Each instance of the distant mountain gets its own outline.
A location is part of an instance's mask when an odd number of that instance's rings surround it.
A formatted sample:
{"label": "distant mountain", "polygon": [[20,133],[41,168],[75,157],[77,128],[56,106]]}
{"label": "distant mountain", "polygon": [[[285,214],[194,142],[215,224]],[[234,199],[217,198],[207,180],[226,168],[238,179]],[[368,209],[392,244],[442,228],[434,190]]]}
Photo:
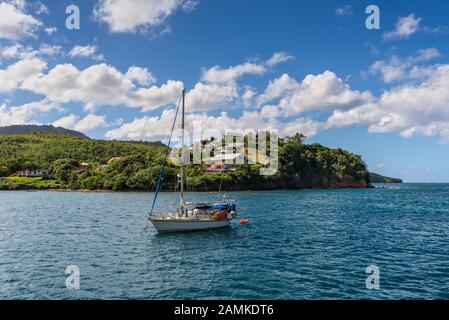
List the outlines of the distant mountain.
{"label": "distant mountain", "polygon": [[11,125],[13,126],[0,127],[0,134],[19,134],[42,133],[50,133],[70,135],[72,136],[84,138],[88,138],[87,136],[80,132],[73,130],[66,129],[62,127],[55,127],[51,125]]}
{"label": "distant mountain", "polygon": [[396,178],[386,177],[379,174],[374,173],[370,173],[370,177],[371,183],[403,183],[403,180],[398,178]]}

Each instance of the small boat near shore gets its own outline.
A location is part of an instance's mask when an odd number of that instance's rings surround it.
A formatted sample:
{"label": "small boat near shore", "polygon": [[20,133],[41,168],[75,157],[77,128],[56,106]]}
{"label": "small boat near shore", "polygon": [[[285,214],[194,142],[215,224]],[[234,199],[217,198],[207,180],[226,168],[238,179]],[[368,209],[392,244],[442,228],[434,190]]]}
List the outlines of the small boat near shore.
{"label": "small boat near shore", "polygon": [[[158,180],[149,219],[158,232],[186,232],[215,229],[229,227],[232,220],[236,218],[236,205],[231,201],[224,201],[211,203],[191,202],[186,202],[184,198],[185,174],[183,157],[185,149],[184,143],[185,109],[185,90],[183,90],[180,101],[176,110],[175,117],[166,150]],[[180,187],[180,193],[179,208],[175,212],[161,213],[155,213],[154,208],[160,188],[166,162],[170,146],[171,139],[175,125],[180,105],[181,105],[181,123],[182,134],[181,141],[182,145],[181,150],[181,172],[179,177]]]}

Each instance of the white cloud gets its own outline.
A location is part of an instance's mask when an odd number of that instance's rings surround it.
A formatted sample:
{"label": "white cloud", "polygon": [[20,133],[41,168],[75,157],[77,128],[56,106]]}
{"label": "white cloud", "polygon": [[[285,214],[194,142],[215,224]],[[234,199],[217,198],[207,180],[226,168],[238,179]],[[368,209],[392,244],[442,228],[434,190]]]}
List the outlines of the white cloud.
{"label": "white cloud", "polygon": [[385,92],[375,101],[346,111],[336,110],[328,121],[329,125],[340,127],[355,124],[368,125],[369,132],[399,132],[402,136],[407,137],[420,133],[428,136],[439,136],[443,142],[449,141],[448,129],[449,125],[449,92],[447,89],[449,86],[449,65],[438,65],[431,69],[434,71],[425,80],[417,84],[411,83],[402,85],[391,89]]}
{"label": "white cloud", "polygon": [[388,61],[380,60],[371,65],[367,74],[382,76],[381,77],[385,83],[389,83],[397,81],[401,81],[411,79],[418,79],[426,77],[433,73],[433,67],[418,65],[419,63],[423,63],[442,56],[436,48],[420,49],[416,55],[403,59],[397,56],[392,56]]}
{"label": "white cloud", "polygon": [[290,122],[287,122],[285,125],[281,124],[282,128],[279,132],[283,135],[289,136],[293,135],[297,133],[301,133],[308,137],[313,137],[319,132],[325,129],[326,125],[325,123],[319,122],[312,119],[306,118],[300,118]]}
{"label": "white cloud", "polygon": [[110,139],[127,139],[134,140],[150,138],[157,138],[166,137],[169,133],[170,123],[173,123],[174,119],[174,109],[164,110],[160,117],[150,117],[146,116],[142,118],[136,119],[129,123],[124,123],[118,128],[108,131],[105,136]]}
{"label": "white cloud", "polygon": [[111,32],[135,32],[142,29],[160,26],[163,22],[179,8],[188,11],[194,10],[198,1],[186,0],[135,0],[131,1],[127,0],[99,0],[96,8],[94,14],[98,20],[107,24]]}
{"label": "white cloud", "polygon": [[49,10],[47,6],[41,2],[38,2],[35,4],[36,8],[36,14],[40,15],[43,14],[48,14],[49,12]]}
{"label": "white cloud", "polygon": [[142,68],[135,66],[133,66],[128,69],[126,76],[129,80],[137,82],[137,84],[144,85],[150,85],[157,82],[156,79],[151,72],[149,72],[147,68]]}
{"label": "white cloud", "polygon": [[181,91],[184,87],[181,81],[168,80],[167,82],[159,87],[155,86],[148,88],[141,88],[137,90],[132,98],[129,103],[131,107],[133,103],[137,106],[141,106],[143,111],[148,111],[167,105],[177,102],[179,98]]}
{"label": "white cloud", "polygon": [[[132,122],[123,124],[121,127],[111,130],[106,133],[106,137],[112,139],[166,139],[169,133],[175,114],[175,109],[169,109],[162,112],[161,116],[136,118]],[[235,127],[234,123],[238,120],[236,119],[232,119],[224,112],[216,117],[210,116],[205,113],[192,114],[192,113],[186,115],[186,123],[191,123],[194,121],[200,121],[203,131],[207,129],[215,129],[224,130],[225,128],[230,129]],[[186,128],[190,128],[188,124]]]}
{"label": "white cloud", "polygon": [[1,58],[10,59],[28,59],[32,58],[36,56],[36,52],[32,47],[28,46],[26,47],[20,44],[15,44],[9,46],[0,48],[0,56]]}
{"label": "white cloud", "polygon": [[21,10],[25,10],[26,6],[28,5],[26,1],[27,0],[4,0],[2,1],[8,3]]}
{"label": "white cloud", "polygon": [[71,115],[65,116],[53,122],[52,125],[56,127],[62,127],[68,129],[73,129],[79,119],[79,117],[73,114],[69,114]]}
{"label": "white cloud", "polygon": [[440,52],[435,48],[428,48],[426,49],[422,49],[418,50],[418,52],[416,56],[412,57],[411,62],[415,63],[428,61],[439,57],[441,56]]}
{"label": "white cloud", "polygon": [[192,104],[195,111],[200,111],[219,107],[228,106],[232,103],[239,103],[246,107],[250,106],[256,96],[256,92],[253,89],[246,86],[241,97],[239,96],[240,92],[240,88],[237,84],[237,80],[246,75],[263,75],[269,68],[281,63],[295,58],[284,52],[276,52],[266,62],[256,63],[247,62],[226,68],[216,65],[211,68],[203,70],[201,78],[202,82],[197,83],[189,94],[189,98],[193,100]]}
{"label": "white cloud", "polygon": [[285,94],[293,92],[299,85],[299,84],[296,80],[292,78],[287,74],[284,74],[280,77],[270,81],[268,85],[263,94],[259,95],[257,99],[257,104],[260,105],[272,101],[276,99],[284,96]]}
{"label": "white cloud", "polygon": [[279,78],[271,81],[263,94],[257,98],[259,105],[266,103],[279,98],[280,100],[278,105],[281,112],[284,116],[290,116],[297,115],[310,110],[333,110],[337,108],[341,108],[345,109],[366,103],[371,101],[373,97],[370,92],[360,92],[352,89],[341,79],[336,76],[336,74],[330,71],[325,71],[324,73],[316,75],[307,75],[303,81],[299,82],[285,74]]}
{"label": "white cloud", "polygon": [[260,116],[265,119],[272,119],[276,118],[280,116],[279,107],[275,105],[265,105],[261,108],[260,109]]}
{"label": "white cloud", "polygon": [[407,39],[419,30],[421,19],[420,17],[416,17],[414,12],[406,17],[400,17],[397,22],[395,26],[395,30],[388,32],[384,34],[384,40],[401,39]]}
{"label": "white cloud", "polygon": [[10,1],[6,2],[4,1],[0,3],[0,38],[11,40],[18,40],[24,37],[35,36],[35,32],[42,26],[42,22],[30,15],[25,12],[25,1]]}
{"label": "white cloud", "polygon": [[353,15],[354,13],[352,10],[352,6],[350,5],[343,5],[338,7],[337,7],[335,11],[335,14],[339,16],[346,16]]}
{"label": "white cloud", "polygon": [[207,70],[203,71],[202,80],[211,83],[228,83],[236,81],[239,78],[247,74],[260,75],[266,72],[265,66],[258,64],[248,62],[234,66],[224,69],[217,65]]}
{"label": "white cloud", "polygon": [[[232,118],[225,111],[217,116],[212,116],[205,113],[191,113],[186,115],[186,123],[200,123],[202,132],[212,129],[217,129],[223,134],[227,130],[237,131],[254,130],[268,130],[272,129],[279,130],[281,135],[291,135],[297,132],[301,132],[310,137],[316,134],[325,125],[314,120],[301,118],[285,123],[280,123],[276,119],[264,118],[258,111],[245,112],[240,116]],[[136,118],[132,122],[123,124],[118,128],[111,130],[106,133],[106,137],[110,139],[145,140],[156,139],[163,140],[167,139],[175,114],[175,109],[164,110],[161,116]],[[187,128],[191,127],[187,124]]]}
{"label": "white cloud", "polygon": [[93,114],[89,114],[78,122],[75,126],[74,129],[78,131],[85,132],[87,132],[102,126],[106,125],[106,119],[104,115],[101,116]]}
{"label": "white cloud", "polygon": [[88,45],[84,46],[76,45],[76,46],[72,48],[68,54],[71,57],[82,57],[91,58],[95,60],[104,60],[104,56],[102,54],[98,54],[97,51],[97,47],[94,45]]}
{"label": "white cloud", "polygon": [[294,57],[284,52],[276,52],[270,59],[265,62],[259,63],[254,63],[248,62],[224,68],[217,65],[203,71],[201,78],[202,82],[197,83],[193,89],[189,92],[188,97],[192,102],[193,111],[204,111],[204,110],[240,104],[246,107],[250,106],[256,96],[256,92],[251,88],[246,86],[240,98],[240,88],[237,84],[237,80],[246,75],[262,75],[271,67],[283,62],[293,59]]}
{"label": "white cloud", "polygon": [[57,127],[62,127],[67,129],[71,129],[85,133],[86,133],[101,126],[106,126],[106,119],[104,115],[100,116],[94,114],[90,114],[85,117],[81,119],[77,116],[73,114],[69,115],[64,117],[54,122],[53,121],[53,125]]}
{"label": "white cloud", "polygon": [[[435,48],[420,50],[414,55],[405,58],[393,57],[369,68],[371,72],[382,77],[388,82],[402,80],[401,85],[392,88],[375,97],[368,91],[358,91],[353,89],[333,72],[327,71],[320,74],[309,74],[302,81],[285,74],[272,80],[261,94],[257,94],[256,88],[237,84],[237,80],[245,74],[251,73],[258,74],[267,71],[267,63],[246,63],[224,69],[217,66],[203,72],[204,80],[197,83],[187,94],[187,121],[197,120],[202,122],[206,128],[235,129],[278,129],[283,136],[301,132],[309,136],[327,128],[354,125],[366,125],[370,132],[396,132],[407,138],[414,135],[439,136],[442,142],[449,142],[449,65],[439,64],[427,65],[441,54]],[[0,49],[4,58],[30,57],[12,64],[0,71],[0,91],[5,92],[24,90],[44,96],[43,101],[27,107],[9,107],[2,105],[0,109],[1,124],[28,123],[37,114],[63,103],[76,102],[84,104],[89,114],[84,117],[72,114],[54,122],[58,125],[84,132],[106,125],[106,116],[93,114],[97,106],[118,106],[140,108],[145,112],[165,106],[170,108],[157,117],[142,117],[128,123],[111,121],[119,128],[108,130],[107,137],[117,139],[157,139],[166,135],[174,116],[172,106],[178,101],[183,82],[170,80],[160,86],[152,85],[155,80],[149,69],[133,66],[124,72],[104,63],[94,65],[81,70],[70,64],[59,64],[46,72],[47,62],[34,57],[43,52],[51,52],[57,49],[40,47],[39,51],[25,46],[18,45]],[[237,109],[241,105],[248,107],[253,105],[254,109],[245,109],[239,114],[231,116],[225,112],[211,115],[205,112],[219,108]],[[316,121],[309,111],[324,111],[332,114],[326,122]],[[385,67],[394,67],[401,76],[386,72]]]}
{"label": "white cloud", "polygon": [[182,3],[181,7],[185,12],[189,12],[194,11],[199,4],[199,0],[186,0]]}
{"label": "white cloud", "polygon": [[38,50],[34,49],[30,46],[26,46],[17,43],[12,45],[0,48],[0,58],[9,59],[18,59],[22,60],[35,58],[45,56],[51,56],[61,54],[62,47],[55,45],[42,44]]}
{"label": "white cloud", "polygon": [[62,47],[57,45],[54,45],[42,44],[38,50],[36,51],[36,55],[39,56],[44,56],[42,55],[50,56],[59,55],[63,53],[62,51]]}
{"label": "white cloud", "polygon": [[43,30],[48,34],[46,35],[51,35],[56,32],[57,32],[57,27],[48,27]]}
{"label": "white cloud", "polygon": [[364,103],[372,100],[372,95],[368,91],[360,92],[352,89],[332,72],[327,71],[322,74],[316,75],[307,75],[290,97],[283,98],[280,103],[280,107],[286,115],[292,115],[299,114],[305,111],[312,110],[322,110],[340,108],[347,108]]}
{"label": "white cloud", "polygon": [[266,61],[266,65],[270,67],[272,67],[278,64],[289,61],[294,59],[294,56],[289,54],[285,52],[277,52],[273,54],[273,55],[270,59]]}
{"label": "white cloud", "polygon": [[437,34],[435,35],[442,34],[447,34],[449,31],[449,27],[447,26],[436,26],[438,27],[423,26],[421,29],[423,32],[433,34]]}
{"label": "white cloud", "polygon": [[182,82],[170,80],[159,87],[155,86],[147,88],[137,87],[123,74],[115,68],[103,63],[91,66],[83,70],[79,70],[74,66],[70,64],[57,65],[46,74],[42,74],[30,76],[22,83],[21,88],[35,93],[43,95],[52,100],[62,103],[75,102],[79,102],[93,106],[102,106],[106,105],[111,106],[123,105],[129,107],[138,107],[145,111],[152,110],[162,106],[174,103],[178,98],[183,86]]}
{"label": "white cloud", "polygon": [[256,97],[257,93],[253,87],[247,86],[246,85],[245,90],[241,97],[242,101],[244,107],[250,107],[253,102],[254,98]]}
{"label": "white cloud", "polygon": [[436,136],[440,136],[440,141],[443,143],[449,143],[449,121],[434,121],[436,122],[431,122],[425,125],[421,125],[413,126],[404,130],[400,133],[402,137],[409,138],[413,136],[420,134],[429,137]]}
{"label": "white cloud", "polygon": [[43,61],[39,59],[28,59],[26,60],[22,60],[10,65],[5,69],[0,69],[0,92],[11,92],[17,90],[23,82],[33,76],[39,75],[46,68],[47,64]]}
{"label": "white cloud", "polygon": [[186,98],[187,107],[189,111],[204,111],[221,107],[225,107],[230,105],[238,96],[238,91],[237,87],[234,83],[226,84],[207,84],[200,82],[195,85],[193,89],[188,92]]}
{"label": "white cloud", "polygon": [[40,101],[28,103],[20,106],[8,107],[4,104],[0,105],[0,126],[27,124],[38,114],[46,113],[59,107],[56,103],[45,100]]}

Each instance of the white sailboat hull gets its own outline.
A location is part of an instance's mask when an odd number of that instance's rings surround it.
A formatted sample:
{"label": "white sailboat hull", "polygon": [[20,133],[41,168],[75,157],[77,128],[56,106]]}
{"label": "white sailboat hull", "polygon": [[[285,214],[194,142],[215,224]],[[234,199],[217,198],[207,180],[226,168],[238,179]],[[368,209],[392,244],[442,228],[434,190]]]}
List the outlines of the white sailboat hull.
{"label": "white sailboat hull", "polygon": [[185,232],[205,230],[222,228],[230,226],[230,220],[209,220],[187,219],[174,219],[170,220],[160,219],[149,219],[158,232]]}

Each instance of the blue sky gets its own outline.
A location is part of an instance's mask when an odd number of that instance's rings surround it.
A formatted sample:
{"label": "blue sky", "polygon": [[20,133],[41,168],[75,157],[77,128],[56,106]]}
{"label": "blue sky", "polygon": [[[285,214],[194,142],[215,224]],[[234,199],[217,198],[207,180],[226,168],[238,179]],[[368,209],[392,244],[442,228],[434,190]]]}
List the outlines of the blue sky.
{"label": "blue sky", "polygon": [[[173,118],[174,104],[182,87],[186,87],[190,121],[201,121],[203,128],[256,129],[274,128],[286,135],[302,132],[309,136],[308,141],[345,149],[361,154],[372,170],[383,174],[401,177],[410,182],[449,182],[449,5],[444,1],[311,1],[137,0],[53,1],[11,0],[0,2],[0,125],[36,123],[50,123],[82,131],[91,137],[111,139],[163,139]],[[365,8],[372,3],[380,8],[380,30],[367,30]],[[80,30],[66,29],[66,7],[73,4],[80,8]]]}

